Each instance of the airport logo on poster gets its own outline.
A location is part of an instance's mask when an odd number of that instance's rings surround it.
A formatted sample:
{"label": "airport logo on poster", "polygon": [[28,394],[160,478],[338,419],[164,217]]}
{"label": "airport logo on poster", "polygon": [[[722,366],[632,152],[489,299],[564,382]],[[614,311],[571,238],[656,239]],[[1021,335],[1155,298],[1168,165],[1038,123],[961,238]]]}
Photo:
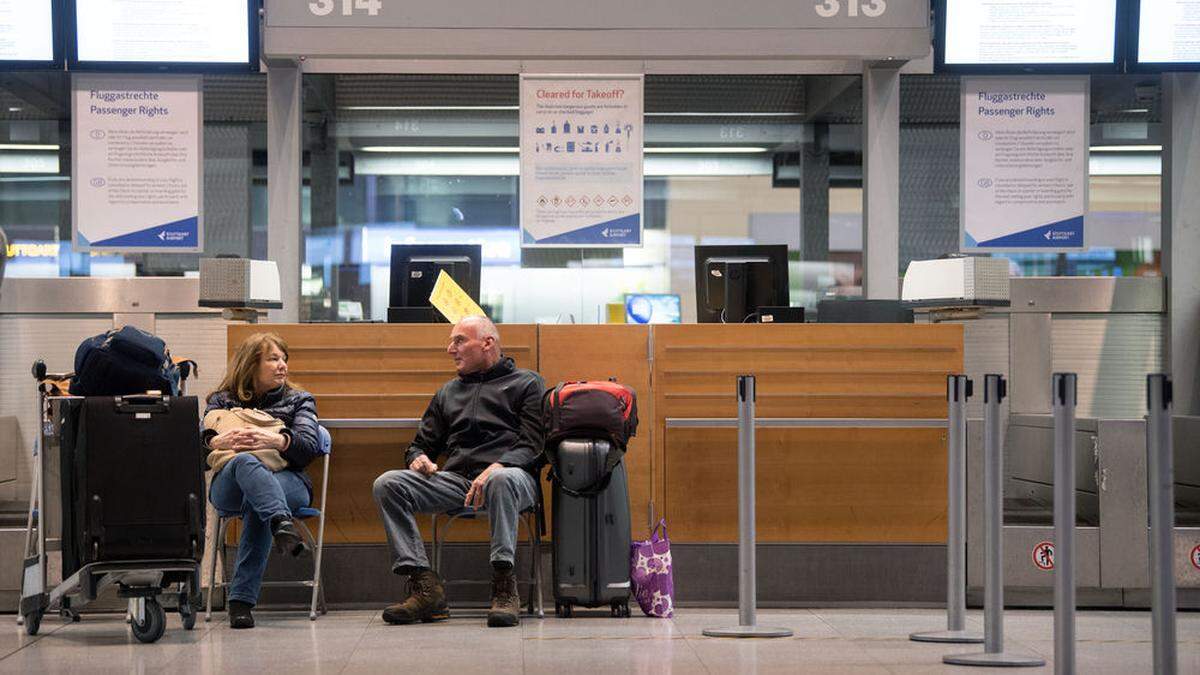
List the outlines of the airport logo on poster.
{"label": "airport logo on poster", "polygon": [[638,76],[521,76],[520,149],[520,198],[523,247],[613,247],[642,246],[643,237],[643,145],[642,141],[643,77]]}
{"label": "airport logo on poster", "polygon": [[73,120],[72,222],[76,249],[133,252],[202,251],[201,94],[198,76],[74,75],[72,80]]}
{"label": "airport logo on poster", "polygon": [[1088,196],[1088,79],[1084,77],[966,77],[962,79],[961,246],[964,251],[1042,250],[1056,251],[1082,249],[1085,245],[1085,218]]}

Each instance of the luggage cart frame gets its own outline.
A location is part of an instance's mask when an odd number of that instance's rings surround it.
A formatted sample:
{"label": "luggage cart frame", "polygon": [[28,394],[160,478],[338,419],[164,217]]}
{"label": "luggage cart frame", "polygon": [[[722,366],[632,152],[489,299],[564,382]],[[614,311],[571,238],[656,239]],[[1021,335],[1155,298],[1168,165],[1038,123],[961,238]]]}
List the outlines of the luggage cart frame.
{"label": "luggage cart frame", "polygon": [[41,359],[33,364],[32,374],[37,382],[37,413],[39,428],[35,436],[33,452],[34,465],[23,557],[22,586],[18,622],[30,636],[38,634],[43,616],[54,611],[76,622],[81,620],[78,608],[97,598],[107,588],[115,586],[119,597],[128,599],[127,619],[135,638],[144,643],[156,642],[165,632],[166,612],[158,596],[177,593],[179,613],[185,630],[192,630],[198,612],[193,602],[200,599],[200,561],[191,559],[156,559],[94,562],[85,565],[48,591],[48,561],[44,446],[44,438],[57,434],[58,424],[52,413],[54,400],[81,397],[51,396],[43,382],[46,378],[66,379],[66,375],[48,374]]}

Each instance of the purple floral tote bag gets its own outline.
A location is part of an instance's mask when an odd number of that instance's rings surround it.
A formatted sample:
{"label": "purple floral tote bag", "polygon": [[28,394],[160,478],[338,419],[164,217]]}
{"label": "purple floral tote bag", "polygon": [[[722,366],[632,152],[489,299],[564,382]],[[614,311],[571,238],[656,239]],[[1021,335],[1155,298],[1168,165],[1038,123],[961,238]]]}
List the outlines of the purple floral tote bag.
{"label": "purple floral tote bag", "polygon": [[631,579],[635,596],[643,612],[648,616],[663,618],[672,618],[674,611],[673,594],[674,596],[672,561],[665,520],[661,520],[651,533],[651,539],[633,542],[631,546]]}

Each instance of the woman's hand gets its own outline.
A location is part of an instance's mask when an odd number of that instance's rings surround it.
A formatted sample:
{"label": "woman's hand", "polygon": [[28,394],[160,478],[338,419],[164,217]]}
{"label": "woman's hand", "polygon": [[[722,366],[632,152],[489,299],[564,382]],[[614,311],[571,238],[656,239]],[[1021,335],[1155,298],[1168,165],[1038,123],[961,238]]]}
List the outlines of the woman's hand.
{"label": "woman's hand", "polygon": [[243,430],[239,429],[234,429],[213,437],[209,442],[209,448],[216,450],[233,450],[238,442]]}
{"label": "woman's hand", "polygon": [[238,452],[247,451],[269,449],[280,451],[284,450],[288,444],[288,439],[283,433],[273,432],[250,428],[232,431],[226,433],[236,433],[237,437],[230,448]]}

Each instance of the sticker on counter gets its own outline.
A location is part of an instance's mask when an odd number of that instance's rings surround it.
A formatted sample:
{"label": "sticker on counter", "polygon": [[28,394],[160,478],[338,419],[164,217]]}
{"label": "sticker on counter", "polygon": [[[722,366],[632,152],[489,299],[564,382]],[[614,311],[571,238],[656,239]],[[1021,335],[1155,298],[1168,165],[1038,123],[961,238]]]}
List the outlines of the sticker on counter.
{"label": "sticker on counter", "polygon": [[1197,545],[1191,550],[1189,558],[1191,563],[1196,569],[1200,569],[1200,545]]}
{"label": "sticker on counter", "polygon": [[1048,541],[1041,541],[1035,545],[1032,551],[1032,559],[1035,566],[1039,569],[1045,571],[1052,571],[1054,568],[1054,558],[1055,552],[1053,543]]}

